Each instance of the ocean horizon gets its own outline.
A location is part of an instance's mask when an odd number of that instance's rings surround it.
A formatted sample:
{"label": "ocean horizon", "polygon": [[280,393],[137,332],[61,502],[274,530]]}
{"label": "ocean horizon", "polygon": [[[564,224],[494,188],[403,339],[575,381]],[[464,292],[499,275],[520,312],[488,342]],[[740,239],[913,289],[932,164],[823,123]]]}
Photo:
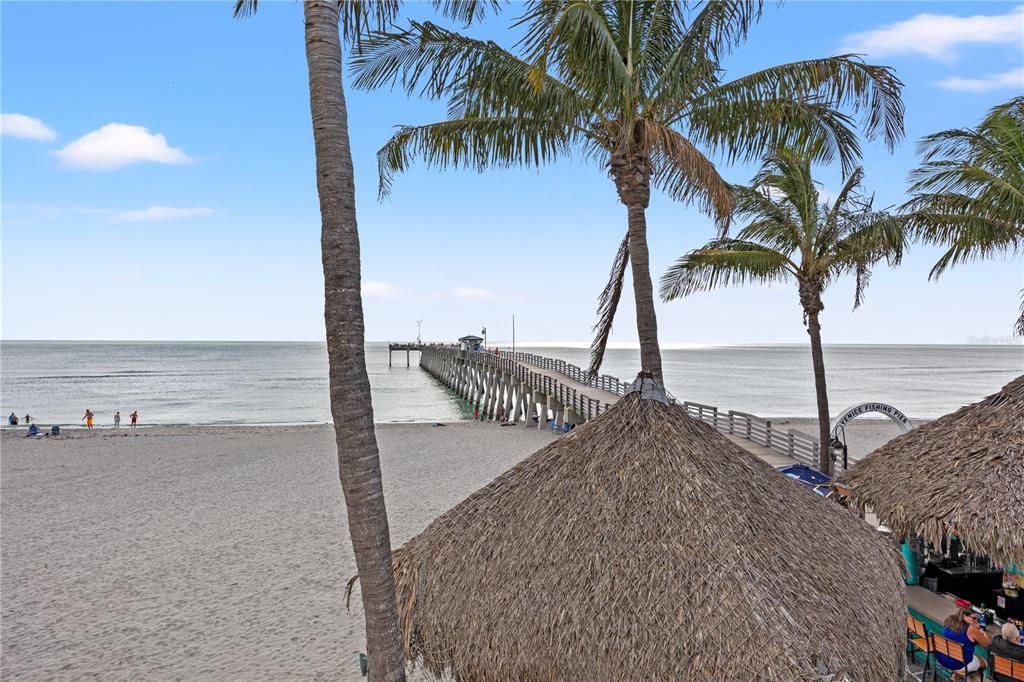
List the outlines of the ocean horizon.
{"label": "ocean horizon", "polygon": [[[204,424],[213,425],[326,424],[330,422],[325,342],[235,341],[11,341],[0,341],[0,413],[31,414],[38,423],[76,425],[87,408],[97,414],[97,426],[111,425],[114,412],[140,411],[142,425]],[[1024,372],[1024,347],[1017,345],[828,344],[824,347],[832,415],[858,402],[887,402],[913,418],[935,418],[988,395]],[[677,398],[770,417],[813,418],[816,414],[809,348],[806,344],[664,344],[663,359],[666,386]],[[451,421],[469,418],[471,410],[450,391],[418,367],[418,353],[412,352],[408,369],[404,352],[395,352],[390,368],[386,341],[366,344],[367,368],[372,387],[375,422],[384,423]],[[518,342],[517,349],[586,366],[588,342]],[[636,344],[618,343],[609,348],[602,373],[629,380],[640,367]],[[491,341],[489,345],[511,351],[511,343]]]}

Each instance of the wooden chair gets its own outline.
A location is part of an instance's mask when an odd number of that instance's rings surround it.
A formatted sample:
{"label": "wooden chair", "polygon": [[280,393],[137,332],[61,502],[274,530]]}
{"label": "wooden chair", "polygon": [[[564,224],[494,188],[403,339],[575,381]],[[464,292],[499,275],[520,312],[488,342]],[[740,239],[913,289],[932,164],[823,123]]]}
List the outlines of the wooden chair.
{"label": "wooden chair", "polygon": [[994,653],[990,653],[990,666],[992,673],[1002,675],[1012,680],[1024,682],[1024,662],[1016,661]]}
{"label": "wooden chair", "polygon": [[[966,667],[968,662],[963,644],[947,638],[939,634],[931,633],[932,653],[943,655],[962,663]],[[977,671],[969,674],[962,670],[950,670],[937,664],[933,668],[933,680],[937,680],[940,668],[948,672],[950,680],[956,682],[969,682],[975,680],[983,682],[983,671]]]}
{"label": "wooden chair", "polygon": [[924,654],[924,665],[922,675],[922,680],[926,679],[929,667],[934,651],[931,639],[923,621],[919,620],[908,614],[906,619],[907,627],[907,652],[910,656],[912,661],[916,661],[916,653],[919,651]]}

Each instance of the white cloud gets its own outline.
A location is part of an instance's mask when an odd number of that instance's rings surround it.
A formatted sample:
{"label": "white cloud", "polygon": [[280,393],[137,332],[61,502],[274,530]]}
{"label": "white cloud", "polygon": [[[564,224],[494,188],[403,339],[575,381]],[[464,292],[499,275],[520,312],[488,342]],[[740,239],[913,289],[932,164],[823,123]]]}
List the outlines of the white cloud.
{"label": "white cloud", "polygon": [[874,57],[907,54],[918,54],[944,61],[951,61],[957,58],[956,47],[969,44],[1010,44],[1019,46],[1024,39],[1024,4],[1004,14],[998,15],[976,15],[966,17],[923,13],[906,20],[886,25],[880,28],[850,35],[844,39],[842,51],[864,54]]}
{"label": "white cloud", "polygon": [[205,207],[182,208],[159,206],[151,206],[140,210],[128,210],[116,212],[109,218],[109,222],[114,223],[162,222],[195,218],[209,216],[215,211]]}
{"label": "white cloud", "polygon": [[472,300],[488,300],[496,298],[496,294],[494,292],[484,289],[468,287],[457,287],[452,290],[452,294],[458,298]]}
{"label": "white cloud", "polygon": [[385,282],[379,281],[367,280],[362,282],[361,289],[364,296],[385,298],[398,296],[401,292],[400,288],[395,285]]}
{"label": "white cloud", "polygon": [[969,92],[985,92],[1000,89],[1009,88],[1024,89],[1024,66],[1006,72],[994,74],[975,79],[956,77],[950,77],[936,83],[939,87],[950,90]]}
{"label": "white cloud", "polygon": [[41,120],[22,114],[13,113],[0,115],[0,135],[43,141],[51,141],[56,139],[56,133],[45,125]]}
{"label": "white cloud", "polygon": [[189,163],[191,159],[183,150],[169,146],[164,135],[150,132],[146,127],[114,123],[110,123],[75,140],[53,154],[60,158],[64,166],[95,170],[113,170],[132,164],[146,162],[169,164]]}

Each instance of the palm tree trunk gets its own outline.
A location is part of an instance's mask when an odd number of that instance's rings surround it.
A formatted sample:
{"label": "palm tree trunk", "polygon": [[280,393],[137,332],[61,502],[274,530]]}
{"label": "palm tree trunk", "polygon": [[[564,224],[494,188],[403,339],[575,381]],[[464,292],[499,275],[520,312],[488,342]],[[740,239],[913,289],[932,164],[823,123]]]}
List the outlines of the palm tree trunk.
{"label": "palm tree trunk", "polygon": [[404,659],[397,613],[389,531],[364,351],[364,324],[360,284],[360,256],[355,207],[354,173],[349,143],[346,106],[342,84],[342,54],[339,31],[339,8],[336,0],[315,0],[304,3],[305,38],[316,161],[317,184],[322,222],[322,258],[325,283],[325,312],[331,405],[338,455],[339,474],[346,502],[348,523],[359,576],[366,623],[367,650],[371,680],[403,681],[405,677]]}
{"label": "palm tree trunk", "polygon": [[820,446],[819,451],[819,470],[828,475],[832,474],[830,426],[830,419],[824,363],[821,339],[821,329],[817,311],[807,311],[808,327],[810,339],[818,416]]}
{"label": "palm tree trunk", "polygon": [[629,254],[632,271],[637,327],[641,359],[641,371],[650,372],[659,383],[664,384],[663,377],[652,281],[650,274],[645,212],[649,202],[650,190],[651,160],[645,150],[643,140],[639,133],[631,145],[626,145],[611,154],[610,168],[621,202],[626,206],[628,214],[628,228]]}
{"label": "palm tree trunk", "polygon": [[634,204],[628,206],[629,248],[636,313],[636,319],[640,348],[642,371],[650,372],[660,384],[664,385],[653,290],[649,264],[649,254],[646,235],[646,219],[644,206]]}

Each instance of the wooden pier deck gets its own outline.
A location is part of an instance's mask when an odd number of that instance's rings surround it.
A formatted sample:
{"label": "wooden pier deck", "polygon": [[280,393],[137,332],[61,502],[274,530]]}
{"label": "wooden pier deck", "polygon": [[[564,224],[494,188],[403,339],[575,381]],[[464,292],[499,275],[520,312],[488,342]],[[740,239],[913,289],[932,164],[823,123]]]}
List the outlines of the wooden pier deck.
{"label": "wooden pier deck", "polygon": [[[581,422],[594,418],[612,406],[628,389],[629,384],[609,375],[590,377],[584,370],[563,361],[527,353],[464,351],[454,346],[405,344],[420,352],[420,366],[473,404],[478,418],[531,423],[531,415],[550,415],[554,427]],[[817,462],[818,442],[811,436],[794,429],[779,429],[769,420],[738,411],[720,411],[717,407],[688,401],[677,401],[694,417],[707,423],[735,443],[773,466],[781,466],[802,463],[814,466]],[[545,420],[538,420],[538,428],[545,427]]]}

